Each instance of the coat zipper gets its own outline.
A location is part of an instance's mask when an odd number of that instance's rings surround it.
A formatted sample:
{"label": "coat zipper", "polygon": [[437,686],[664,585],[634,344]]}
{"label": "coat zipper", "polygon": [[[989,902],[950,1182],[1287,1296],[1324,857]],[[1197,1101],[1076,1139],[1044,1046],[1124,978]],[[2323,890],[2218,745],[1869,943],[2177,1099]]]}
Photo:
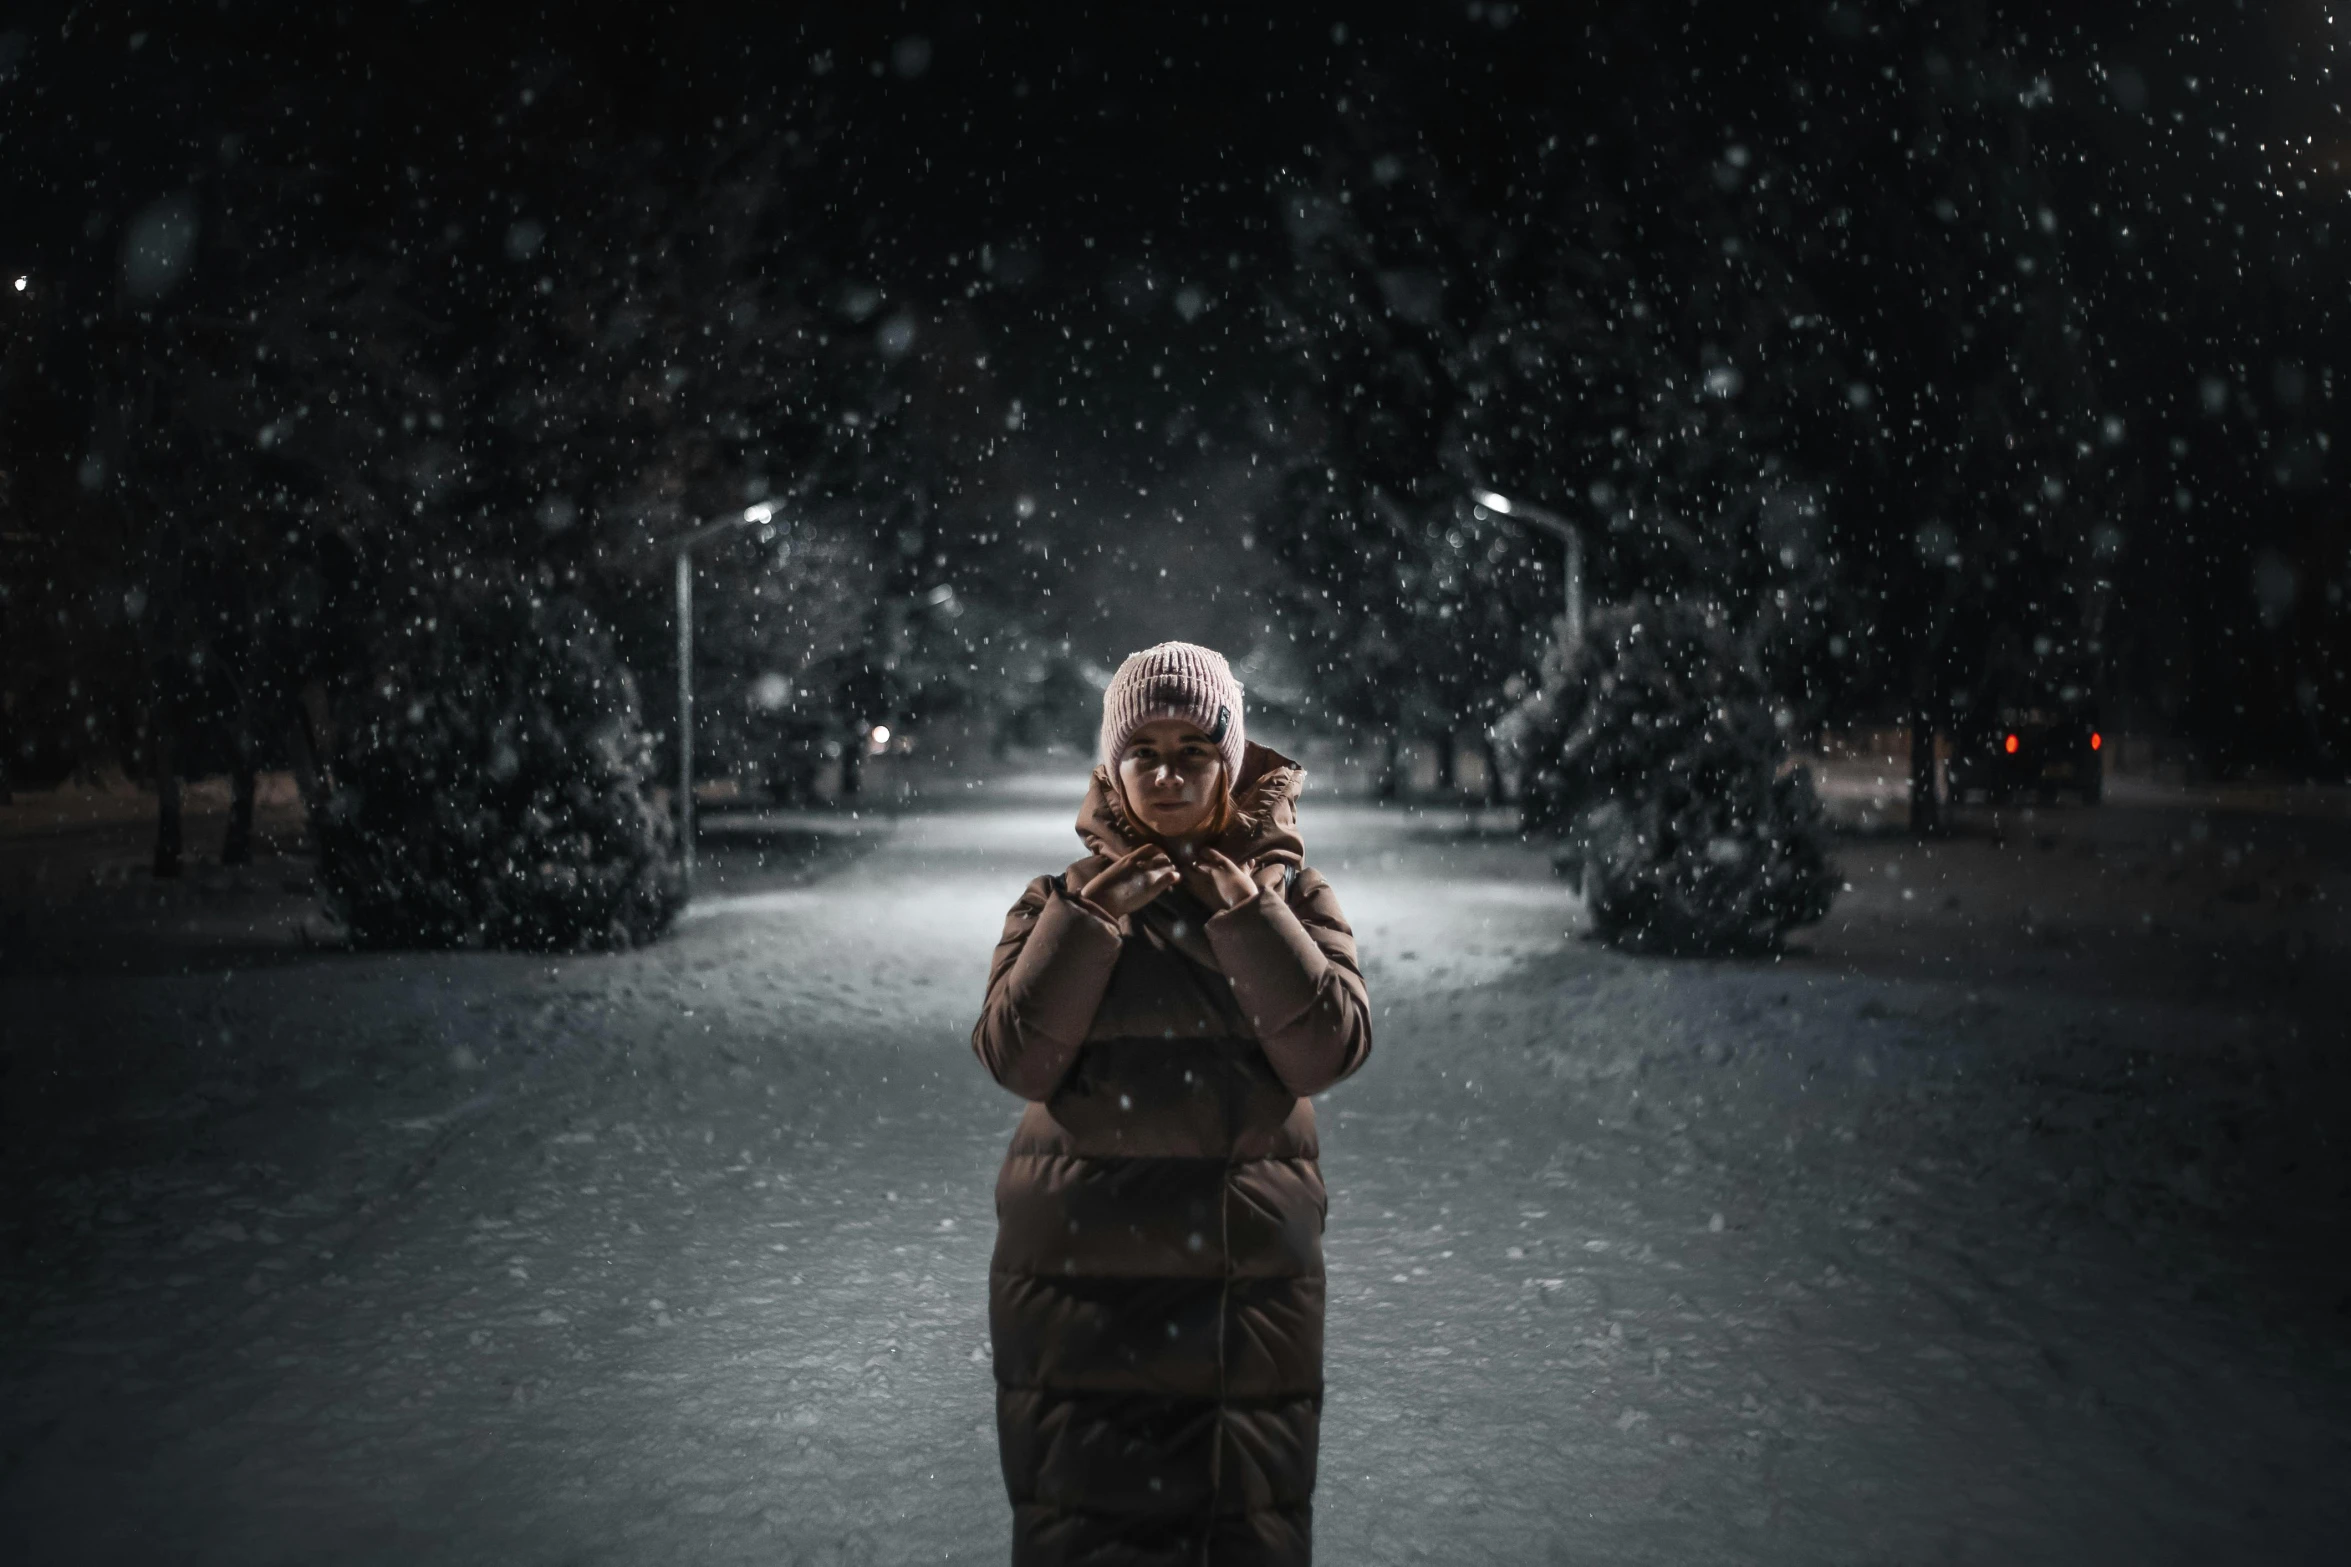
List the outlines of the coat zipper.
{"label": "coat zipper", "polygon": [[1211,1467],[1208,1515],[1201,1538],[1200,1567],[1212,1567],[1210,1555],[1221,1496],[1223,1442],[1227,1415],[1228,1369],[1227,1362],[1228,1318],[1233,1270],[1229,1241],[1230,1189],[1235,1167],[1228,1156],[1219,1188],[1219,1255],[1221,1274],[1218,1308],[1215,1321],[1217,1378],[1212,1432]]}

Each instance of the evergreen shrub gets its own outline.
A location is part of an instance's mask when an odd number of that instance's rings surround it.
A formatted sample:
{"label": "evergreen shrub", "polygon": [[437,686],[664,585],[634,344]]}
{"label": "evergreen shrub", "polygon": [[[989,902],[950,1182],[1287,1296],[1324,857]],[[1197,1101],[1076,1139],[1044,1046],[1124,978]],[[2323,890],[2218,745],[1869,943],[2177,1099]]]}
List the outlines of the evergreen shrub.
{"label": "evergreen shrub", "polygon": [[358,945],[574,950],[623,948],[648,941],[665,929],[683,900],[673,822],[652,800],[653,744],[641,721],[634,681],[597,618],[577,599],[544,591],[516,574],[462,581],[385,629],[366,685],[338,712],[331,787],[316,826],[324,898]]}
{"label": "evergreen shrub", "polygon": [[1553,656],[1540,690],[1510,717],[1506,733],[1520,761],[1523,824],[1531,831],[1557,835],[1560,872],[1581,884],[1599,939],[1630,950],[1698,954],[1762,953],[1777,950],[1788,930],[1823,918],[1835,891],[1819,804],[1807,769],[1789,765],[1786,708],[1763,680],[1755,657],[1721,606],[1702,599],[1642,597],[1599,613],[1581,649]]}

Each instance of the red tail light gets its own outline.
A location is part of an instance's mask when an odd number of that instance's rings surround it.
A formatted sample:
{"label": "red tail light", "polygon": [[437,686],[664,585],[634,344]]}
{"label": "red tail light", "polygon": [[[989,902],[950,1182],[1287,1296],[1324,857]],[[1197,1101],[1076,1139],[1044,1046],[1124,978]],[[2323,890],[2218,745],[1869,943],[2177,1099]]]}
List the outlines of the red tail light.
{"label": "red tail light", "polygon": [[2102,750],[2102,736],[2097,732],[2092,732],[2089,741],[2090,748],[2094,751]]}
{"label": "red tail light", "polygon": [[2019,749],[2020,742],[2018,736],[2012,733],[2006,736],[2004,743],[2004,751],[2009,754],[2015,754]]}

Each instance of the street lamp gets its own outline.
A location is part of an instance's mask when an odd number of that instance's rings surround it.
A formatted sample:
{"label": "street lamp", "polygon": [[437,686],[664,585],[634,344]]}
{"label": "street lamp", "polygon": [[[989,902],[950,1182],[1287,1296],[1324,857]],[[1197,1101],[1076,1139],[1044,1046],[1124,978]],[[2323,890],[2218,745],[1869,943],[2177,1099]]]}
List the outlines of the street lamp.
{"label": "street lamp", "polygon": [[1581,529],[1569,520],[1542,507],[1508,497],[1488,488],[1471,491],[1473,503],[1491,512],[1523,522],[1561,539],[1566,545],[1565,586],[1565,642],[1571,651],[1580,647],[1585,633],[1584,590],[1584,547]]}
{"label": "street lamp", "polygon": [[695,867],[693,772],[693,588],[691,550],[705,541],[745,525],[763,525],[772,521],[777,510],[773,502],[761,501],[743,509],[739,514],[719,518],[694,529],[674,540],[679,730],[678,816],[684,896],[691,898]]}

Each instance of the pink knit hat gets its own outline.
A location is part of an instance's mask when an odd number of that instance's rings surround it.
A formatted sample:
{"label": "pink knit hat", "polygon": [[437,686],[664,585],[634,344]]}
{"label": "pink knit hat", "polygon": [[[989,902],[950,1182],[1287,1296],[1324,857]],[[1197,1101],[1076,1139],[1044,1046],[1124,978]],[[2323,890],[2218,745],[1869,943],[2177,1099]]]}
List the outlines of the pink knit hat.
{"label": "pink knit hat", "polygon": [[1220,747],[1228,791],[1238,783],[1244,749],[1243,692],[1223,656],[1197,644],[1169,642],[1129,655],[1105,688],[1100,739],[1102,761],[1115,775],[1118,761],[1135,730],[1154,719],[1173,718],[1189,722]]}

